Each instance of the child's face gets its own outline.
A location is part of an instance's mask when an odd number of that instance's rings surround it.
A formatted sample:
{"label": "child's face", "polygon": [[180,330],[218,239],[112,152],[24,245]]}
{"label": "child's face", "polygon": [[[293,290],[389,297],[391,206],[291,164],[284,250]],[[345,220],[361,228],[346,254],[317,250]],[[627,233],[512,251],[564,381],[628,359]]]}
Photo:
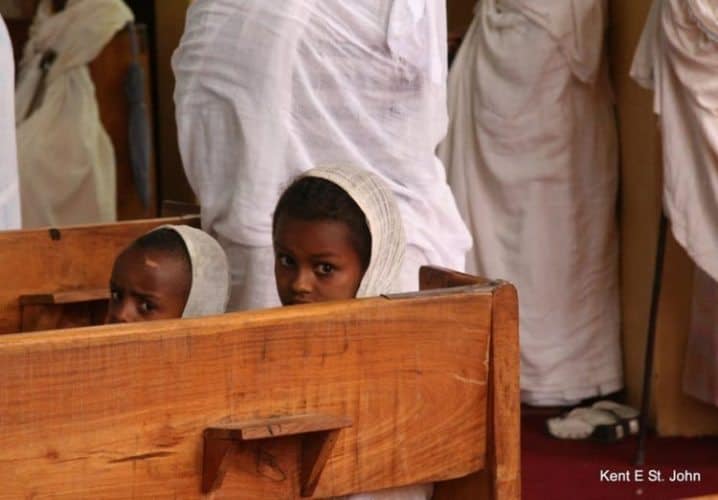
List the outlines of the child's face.
{"label": "child's face", "polygon": [[181,318],[191,288],[191,275],[183,259],[165,252],[149,251],[131,247],[123,252],[117,259],[114,265],[110,283],[111,296],[108,309],[107,323],[119,323]]}
{"label": "child's face", "polygon": [[283,305],[288,305],[354,298],[364,273],[360,257],[351,242],[349,227],[344,222],[329,220],[320,220],[306,221],[284,216],[277,221],[274,238],[275,256],[275,278],[280,299]]}

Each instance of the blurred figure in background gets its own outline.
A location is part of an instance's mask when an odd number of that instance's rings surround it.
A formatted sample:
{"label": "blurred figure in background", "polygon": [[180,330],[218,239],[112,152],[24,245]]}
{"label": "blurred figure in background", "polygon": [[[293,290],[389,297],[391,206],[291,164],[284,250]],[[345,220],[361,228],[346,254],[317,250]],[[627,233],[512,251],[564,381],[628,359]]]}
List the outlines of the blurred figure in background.
{"label": "blurred figure in background", "polygon": [[25,47],[17,85],[16,114],[19,168],[22,197],[23,228],[107,222],[116,220],[115,154],[111,141],[100,120],[94,86],[87,67],[118,31],[134,18],[122,0],[70,0],[64,1],[40,0],[30,32],[30,39]]}
{"label": "blurred figure in background", "polygon": [[522,401],[539,406],[569,406],[585,399],[615,392],[622,388],[618,270],[618,236],[616,210],[618,175],[616,128],[607,62],[603,51],[607,7],[606,0],[481,0],[477,5],[474,21],[453,64],[449,82],[449,110],[451,121],[448,136],[439,151],[462,214],[476,240],[467,262],[468,272],[512,281],[519,290]]}
{"label": "blurred figure in background", "polygon": [[0,15],[0,230],[19,229],[21,224],[19,191],[14,110],[14,64],[12,46],[4,21]]}

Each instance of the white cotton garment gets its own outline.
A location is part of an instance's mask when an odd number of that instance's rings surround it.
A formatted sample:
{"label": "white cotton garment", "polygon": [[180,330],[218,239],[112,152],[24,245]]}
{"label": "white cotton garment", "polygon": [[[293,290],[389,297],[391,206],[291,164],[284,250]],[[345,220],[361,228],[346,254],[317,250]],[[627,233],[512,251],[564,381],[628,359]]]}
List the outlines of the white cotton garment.
{"label": "white cotton garment", "polygon": [[[93,60],[120,29],[133,19],[132,13],[121,0],[69,0],[63,11],[52,13],[52,0],[41,0],[30,33],[30,38],[25,48],[17,86],[16,113],[19,170],[22,199],[23,228],[36,227],[108,222],[116,220],[116,187],[115,158],[112,143],[100,120],[94,87],[87,65]],[[58,55],[43,80],[41,62],[50,49]]]}
{"label": "white cotton garment", "polygon": [[466,263],[469,273],[508,280],[518,287],[520,312],[521,372],[522,401],[535,405],[570,405],[582,399],[617,391],[622,387],[616,208],[618,174],[616,129],[607,66],[602,52],[606,12],[605,0],[482,0],[477,4],[474,20],[455,61],[449,79],[449,134],[439,150],[460,210],[476,241]]}
{"label": "white cotton garment", "polygon": [[17,165],[16,140],[14,113],[14,64],[12,46],[4,21],[0,15],[0,230],[19,229],[21,225],[20,198]]}
{"label": "white cotton garment", "polygon": [[[172,60],[176,79],[175,99],[180,148],[187,177],[200,202],[203,227],[218,238],[229,256],[233,277],[233,295],[229,309],[246,309],[280,304],[274,288],[270,219],[279,196],[294,177],[320,164],[351,164],[380,176],[393,192],[404,222],[411,259],[405,263],[429,263],[462,270],[470,241],[434,149],[446,132],[446,11],[442,0],[372,0],[357,2],[234,0],[196,0],[189,9],[184,36]],[[405,287],[417,289],[418,267],[403,270]]]}
{"label": "white cotton garment", "polygon": [[230,285],[230,278],[228,261],[225,253],[217,241],[206,233],[198,229],[184,225],[165,225],[157,229],[167,228],[176,232],[182,239],[189,255],[192,272],[192,279],[190,291],[181,317],[188,318],[224,314],[229,299]]}
{"label": "white cotton garment", "polygon": [[718,6],[714,0],[655,0],[631,68],[631,76],[640,84],[655,91],[654,109],[659,116],[662,134],[664,179],[663,204],[674,236],[698,267],[695,276],[692,323],[687,346],[683,384],[684,392],[718,406],[718,333],[715,299],[718,295]]}

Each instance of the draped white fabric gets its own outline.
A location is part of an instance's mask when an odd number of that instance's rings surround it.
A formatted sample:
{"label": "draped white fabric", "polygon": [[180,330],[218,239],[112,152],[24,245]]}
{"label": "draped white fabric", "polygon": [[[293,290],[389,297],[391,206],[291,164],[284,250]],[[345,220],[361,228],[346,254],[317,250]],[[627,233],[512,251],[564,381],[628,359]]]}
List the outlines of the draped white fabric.
{"label": "draped white fabric", "polygon": [[[69,0],[64,11],[52,13],[52,0],[42,0],[30,32],[30,39],[25,49],[17,88],[16,113],[19,168],[22,199],[23,227],[31,227],[106,222],[116,220],[115,161],[113,146],[100,121],[93,84],[87,66],[121,28],[134,18],[122,0]],[[43,82],[41,62],[48,50],[56,51],[57,56]],[[37,91],[44,86],[44,92]]]}
{"label": "draped white fabric", "polygon": [[660,116],[663,146],[664,181],[663,202],[674,236],[698,265],[715,280],[718,280],[718,120],[716,114],[718,104],[718,6],[710,0],[679,1],[675,0],[657,0],[654,4],[630,73],[640,84],[655,90],[655,110]]}
{"label": "draped white fabric", "polygon": [[0,230],[15,229],[21,228],[19,187],[17,166],[16,139],[14,113],[14,66],[12,46],[4,21],[0,16]]}
{"label": "draped white fabric", "polygon": [[704,401],[718,405],[718,328],[716,324],[715,299],[718,295],[718,4],[712,0],[655,0],[631,68],[631,76],[642,85],[655,91],[654,108],[661,121],[664,175],[663,205],[675,237],[698,266],[695,278],[692,325],[687,347],[683,385],[686,392]]}
{"label": "draped white fabric", "polygon": [[617,180],[617,144],[612,98],[603,51],[606,5],[604,0],[482,0],[477,4],[475,18],[453,65],[449,81],[450,132],[439,150],[460,209],[476,242],[466,264],[469,272],[514,282],[519,292],[520,315],[522,400],[537,405],[567,404],[622,388],[622,370],[619,337],[619,309],[616,210]]}
{"label": "draped white fabric", "polygon": [[[218,237],[228,254],[233,275],[233,294],[229,309],[264,307],[279,304],[274,287],[271,247],[271,216],[280,193],[293,177],[319,164],[352,164],[381,176],[395,195],[405,225],[411,266],[426,262],[462,270],[470,240],[434,150],[446,131],[445,75],[446,71],[446,14],[443,0],[370,0],[362,2],[324,2],[316,0],[263,1],[196,0],[189,9],[185,33],[172,61],[177,83],[175,94],[180,147],[187,177],[201,204],[203,227]],[[416,289],[418,268],[404,268],[405,286]]]}
{"label": "draped white fabric", "polygon": [[364,170],[347,166],[325,166],[309,170],[305,175],[330,181],[344,190],[364,213],[371,236],[371,258],[356,295],[358,297],[368,297],[401,291],[399,276],[403,266],[406,242],[401,216],[392,193],[386,185],[379,177]]}
{"label": "draped white fabric", "polygon": [[229,267],[226,255],[217,241],[206,233],[198,229],[184,225],[176,225],[174,226],[161,226],[161,228],[170,228],[180,235],[186,247],[190,260],[192,271],[192,283],[182,317],[187,318],[221,314],[225,312],[229,297],[230,285]]}

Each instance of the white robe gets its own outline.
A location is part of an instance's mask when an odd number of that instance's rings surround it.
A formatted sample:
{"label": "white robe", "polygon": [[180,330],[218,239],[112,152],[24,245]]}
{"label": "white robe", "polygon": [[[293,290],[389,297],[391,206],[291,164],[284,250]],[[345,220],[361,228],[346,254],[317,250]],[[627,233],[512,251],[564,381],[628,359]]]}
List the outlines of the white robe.
{"label": "white robe", "polygon": [[362,2],[325,2],[314,0],[265,1],[196,0],[189,9],[185,33],[172,61],[177,83],[175,95],[180,148],[187,177],[200,202],[203,227],[217,237],[229,255],[234,289],[229,309],[247,309],[280,304],[274,286],[270,220],[279,195],[293,177],[317,165],[342,163],[355,165],[382,176],[396,196],[406,229],[408,244],[403,275],[405,289],[416,289],[419,264],[430,263],[462,270],[471,240],[458,212],[435,149],[446,130],[445,76],[446,70],[446,14],[443,0],[370,0]]}
{"label": "white robe", "polygon": [[[121,0],[69,0],[64,11],[52,14],[51,0],[41,0],[24,53],[17,89],[16,112],[19,168],[22,198],[23,228],[116,221],[115,162],[113,146],[100,120],[93,84],[87,66],[121,28],[133,19],[132,13]],[[30,114],[32,103],[41,80],[40,60],[49,48],[58,54],[46,77],[44,97],[40,106]]]}
{"label": "white robe", "polygon": [[18,176],[14,111],[14,66],[12,46],[4,21],[0,16],[0,230],[19,229],[21,224],[20,211],[20,200]]}
{"label": "white robe", "polygon": [[622,366],[619,336],[618,243],[615,211],[618,179],[616,131],[606,64],[602,53],[606,3],[601,0],[482,0],[477,4],[475,18],[453,65],[449,81],[450,132],[439,150],[460,209],[476,241],[467,261],[468,272],[509,280],[518,286],[520,315],[522,401],[538,405],[562,405],[622,388]]}
{"label": "white robe", "polygon": [[693,318],[687,349],[683,384],[685,392],[718,406],[718,329],[715,299],[718,295],[718,4],[713,0],[656,0],[653,5],[631,69],[631,75],[640,84],[655,91],[654,110],[659,115],[662,133],[664,178],[663,205],[675,237],[699,268],[696,273]]}

